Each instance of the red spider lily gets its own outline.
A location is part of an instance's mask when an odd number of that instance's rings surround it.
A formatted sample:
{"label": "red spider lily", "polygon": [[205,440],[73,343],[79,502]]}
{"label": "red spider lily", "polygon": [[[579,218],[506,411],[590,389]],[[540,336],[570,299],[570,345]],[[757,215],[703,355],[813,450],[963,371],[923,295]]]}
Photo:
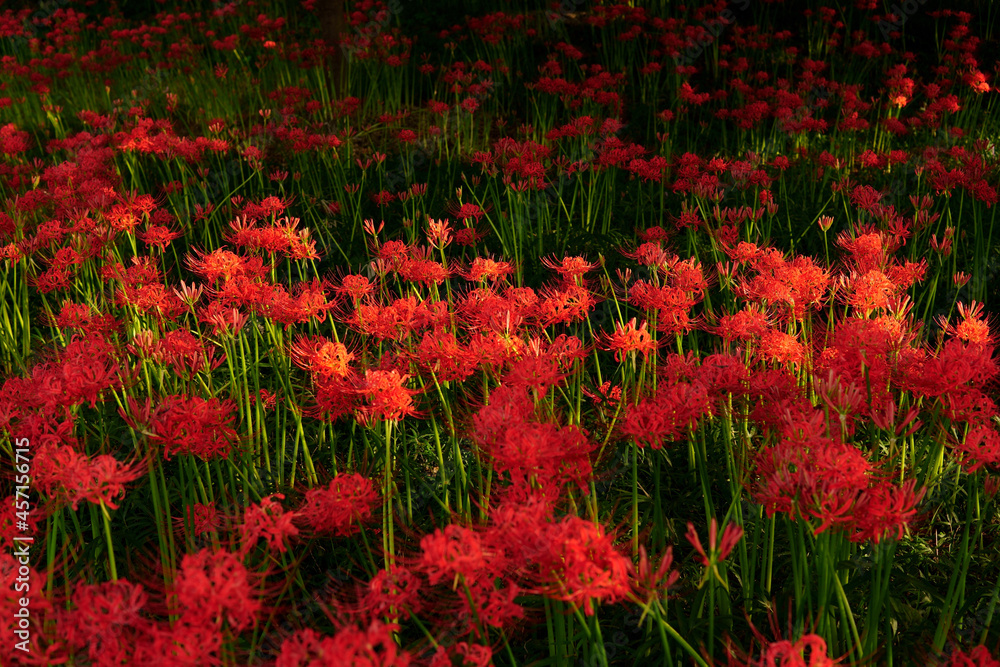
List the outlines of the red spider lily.
{"label": "red spider lily", "polygon": [[963,303],[957,303],[958,314],[963,318],[961,322],[954,326],[950,325],[947,318],[943,316],[939,318],[939,322],[946,333],[964,342],[985,345],[990,345],[995,341],[990,332],[990,325],[988,319],[983,317],[983,304],[973,301],[968,307]]}
{"label": "red spider lily", "polygon": [[478,582],[485,573],[501,570],[502,563],[495,561],[500,554],[492,553],[475,530],[451,523],[443,529],[437,529],[432,533],[421,538],[419,567],[427,577],[431,585],[446,583],[454,590],[463,581],[468,585]]}
{"label": "red spider lily", "polygon": [[645,360],[651,352],[655,353],[657,346],[657,341],[653,340],[647,330],[647,322],[643,321],[640,326],[636,329],[636,318],[632,318],[627,324],[616,323],[614,332],[610,334],[602,334],[604,349],[614,352],[615,361],[621,362],[624,355],[633,355],[637,352],[641,352]]}
{"label": "red spider lily", "polygon": [[183,559],[174,584],[174,591],[183,613],[184,620],[191,624],[219,628],[225,623],[233,630],[238,632],[254,626],[261,606],[249,573],[237,555],[224,550],[215,551],[204,549],[194,554],[186,554]]}
{"label": "red spider lily", "polygon": [[729,342],[735,340],[748,341],[761,336],[770,328],[771,320],[759,304],[750,304],[744,309],[735,313],[721,316],[717,326],[710,330]]}
{"label": "red spider lily", "polygon": [[760,667],[770,667],[774,665],[780,665],[784,667],[833,667],[839,663],[839,659],[830,658],[825,640],[816,634],[806,634],[794,642],[787,640],[780,640],[770,643],[763,647],[759,663]]}
{"label": "red spider lily", "polygon": [[959,462],[970,474],[975,472],[987,465],[994,466],[1000,465],[1000,433],[993,427],[982,425],[977,425],[969,428],[968,433],[962,441],[954,444],[954,450],[959,456]]}
{"label": "red spider lily", "polygon": [[490,647],[477,644],[470,644],[463,641],[448,647],[439,645],[428,667],[453,667],[457,665],[464,667],[487,667],[492,664],[493,651]]}
{"label": "red spider lily", "polygon": [[778,330],[768,330],[761,335],[758,350],[758,356],[769,361],[797,366],[804,361],[804,349],[802,345],[794,336]]}
{"label": "red spider lily", "polygon": [[632,568],[633,582],[633,589],[638,598],[648,604],[655,599],[665,599],[669,588],[675,584],[680,576],[679,572],[671,570],[673,562],[673,551],[672,546],[668,546],[661,557],[659,565],[654,572],[644,545],[639,546],[639,563],[636,568]]}
{"label": "red spider lily", "polygon": [[476,354],[471,350],[463,348],[459,343],[455,335],[448,331],[434,330],[426,333],[417,348],[414,358],[420,366],[432,372],[440,382],[459,381],[466,379],[475,371],[477,364]]}
{"label": "red spider lily", "polygon": [[168,226],[149,224],[144,232],[137,234],[140,240],[149,246],[157,248],[163,253],[167,247],[172,241],[182,237],[184,233],[171,230]]}
{"label": "red spider lily", "polygon": [[597,302],[590,290],[580,285],[572,284],[566,284],[562,289],[550,289],[543,291],[543,298],[538,306],[539,315],[546,327],[558,323],[571,323],[581,321],[586,318]]}
{"label": "red spider lily", "polygon": [[238,276],[242,276],[252,279],[264,279],[267,269],[259,258],[244,258],[222,248],[211,252],[203,252],[197,251],[186,258],[189,268],[211,285],[216,284],[219,280],[226,281]]}
{"label": "red spider lily", "polygon": [[187,506],[186,519],[182,518],[175,519],[176,524],[183,527],[187,521],[193,529],[195,536],[199,536],[204,533],[213,531],[219,528],[221,524],[221,519],[214,502],[208,504],[196,503],[192,506]]}
{"label": "red spider lily", "polygon": [[709,548],[707,554],[698,536],[693,523],[688,522],[687,527],[686,539],[692,544],[699,555],[699,560],[706,569],[699,588],[708,580],[709,576],[714,575],[721,584],[728,589],[718,570],[718,565],[723,563],[742,537],[744,532],[742,527],[732,524],[727,524],[722,531],[720,542],[717,519],[713,517],[710,522],[709,533]]}
{"label": "red spider lily", "polygon": [[295,515],[285,511],[275,499],[281,500],[285,498],[283,494],[272,494],[261,499],[259,503],[249,506],[246,510],[243,523],[240,527],[241,543],[241,553],[245,555],[253,548],[261,537],[266,538],[269,549],[283,553],[287,550],[286,539],[298,535],[299,531],[293,524]]}
{"label": "red spider lily", "polygon": [[511,263],[504,261],[497,261],[489,256],[475,258],[467,271],[460,275],[470,281],[482,283],[488,281],[494,285],[500,281],[505,281],[509,275],[514,272],[514,267]]}
{"label": "red spider lily", "polygon": [[393,634],[399,630],[398,626],[375,620],[365,630],[352,626],[341,629],[334,637],[324,637],[309,629],[299,631],[282,644],[276,667],[304,667],[318,665],[369,665],[381,667],[408,667],[411,663],[411,656],[397,646]]}
{"label": "red spider lily", "polygon": [[98,339],[109,340],[112,334],[121,329],[121,322],[110,314],[103,314],[85,304],[77,304],[66,301],[58,314],[51,318],[46,314],[45,321],[56,327],[64,330],[71,329],[76,329],[86,336],[94,335]]}
{"label": "red spider lily", "polygon": [[453,204],[448,206],[449,212],[460,221],[464,221],[471,218],[478,222],[480,218],[488,212],[489,208],[484,209],[475,204],[469,203],[459,205]]}
{"label": "red spider lily", "polygon": [[194,337],[190,332],[184,329],[180,329],[166,333],[158,343],[150,356],[156,360],[170,364],[177,375],[189,379],[193,379],[195,375],[205,369],[216,370],[226,359],[225,355],[216,356],[217,348],[213,345],[206,345],[204,341]]}
{"label": "red spider lily", "polygon": [[406,416],[415,416],[417,412],[411,399],[416,392],[405,387],[409,375],[402,375],[396,370],[385,371],[368,369],[356,384],[355,391],[365,402],[357,408],[356,415],[359,423],[369,424],[380,420],[397,421]]}
{"label": "red spider lily", "polygon": [[251,405],[257,405],[259,402],[264,411],[273,409],[280,400],[279,396],[265,389],[261,389],[256,393],[251,392],[248,396]]}
{"label": "red spider lily", "polygon": [[375,336],[380,339],[403,340],[411,335],[418,326],[418,316],[422,313],[426,313],[428,307],[425,303],[418,301],[416,297],[395,299],[392,304],[360,303],[355,310],[347,319],[348,324],[367,335]]}
{"label": "red spider lily", "polygon": [[880,483],[874,487],[863,492],[859,497],[855,505],[852,523],[855,530],[849,537],[851,541],[859,542],[871,539],[877,544],[888,535],[895,534],[895,539],[901,539],[907,524],[916,514],[916,507],[926,493],[926,488],[915,489],[916,479],[909,479],[900,486],[896,486],[886,483]]}
{"label": "red spider lily", "polygon": [[428,228],[427,232],[428,240],[428,244],[433,248],[440,250],[449,245],[452,239],[452,232],[450,220],[440,220],[428,219]]}
{"label": "red spider lily", "polygon": [[263,314],[276,322],[283,324],[286,330],[294,324],[306,323],[314,319],[320,322],[325,322],[327,312],[334,307],[333,303],[328,302],[326,295],[326,284],[322,281],[315,279],[308,283],[303,282],[296,284],[290,294],[280,285],[272,286],[261,304]]}
{"label": "red spider lily", "polygon": [[110,455],[100,455],[89,457],[68,446],[48,445],[40,448],[35,456],[34,465],[35,482],[40,490],[59,503],[69,503],[75,511],[80,501],[85,500],[93,504],[106,506],[111,509],[118,509],[114,499],[125,493],[125,485],[143,476],[143,466],[136,464],[124,464]]}
{"label": "red spider lily", "polygon": [[233,220],[230,225],[232,232],[226,240],[231,244],[253,250],[262,250],[266,253],[272,255],[280,253],[291,260],[319,259],[315,248],[315,241],[310,239],[309,229],[299,229],[300,218],[283,217],[269,226],[261,228],[257,227],[258,220],[244,215]]}
{"label": "red spider lily", "polygon": [[666,386],[662,386],[652,398],[642,400],[630,409],[622,425],[623,434],[633,438],[640,447],[649,446],[654,449],[659,449],[666,443],[680,439],[688,428],[694,428],[701,417],[708,412],[711,406],[706,386],[699,382],[692,383],[679,382]]}
{"label": "red spider lily", "polygon": [[19,561],[19,557],[10,552],[0,553],[0,585],[3,592],[0,596],[0,613],[6,614],[9,620],[4,622],[4,629],[12,638],[19,636],[14,632],[19,629],[29,631],[30,639],[28,655],[17,649],[13,640],[0,645],[0,659],[6,665],[24,664],[21,656],[27,655],[38,660],[38,664],[59,664],[59,659],[53,655],[52,644],[48,650],[42,648],[38,638],[43,637],[42,624],[53,608],[53,604],[47,596],[39,595],[31,597],[29,616],[20,615],[27,620],[22,624],[16,614],[25,608],[19,601],[27,591],[45,591],[46,579],[44,571],[40,572],[30,565]]}
{"label": "red spider lily", "polygon": [[498,471],[509,472],[515,485],[526,488],[532,483],[542,485],[551,490],[560,488],[567,483],[575,483],[582,489],[592,471],[589,456],[595,447],[582,431],[575,427],[560,427],[554,424],[534,420],[534,405],[526,386],[503,384],[491,393],[489,404],[481,409],[473,419],[476,442],[493,461]]}
{"label": "red spider lily", "polygon": [[589,262],[582,257],[576,256],[568,256],[559,261],[554,258],[542,258],[541,263],[548,268],[558,272],[565,282],[572,284],[581,284],[582,276],[598,267],[600,265]]}
{"label": "red spider lily", "polygon": [[139,639],[144,637],[152,623],[140,614],[147,603],[147,595],[142,586],[120,579],[116,581],[97,584],[76,584],[72,597],[73,610],[62,612],[59,627],[60,638],[70,647],[76,650],[87,648],[88,657],[96,664],[119,664],[130,661]]}
{"label": "red spider lily", "polygon": [[416,283],[421,283],[428,287],[441,284],[450,277],[450,270],[438,262],[432,260],[409,257],[402,260],[398,268],[399,275],[405,280]]}
{"label": "red spider lily", "polygon": [[301,337],[291,344],[290,353],[293,362],[301,368],[310,372],[320,379],[335,378],[344,378],[351,370],[349,363],[354,360],[354,355],[348,351],[344,344],[321,337]]}
{"label": "red spider lily", "polygon": [[387,570],[381,570],[375,574],[359,596],[360,617],[366,621],[382,618],[390,614],[405,615],[419,613],[426,605],[421,596],[423,581],[419,576],[419,570],[394,564]]}
{"label": "red spider lily", "polygon": [[973,648],[967,652],[960,650],[955,650],[951,655],[945,667],[1000,667],[1000,659],[994,658],[986,646],[982,645]]}
{"label": "red spider lily", "polygon": [[[30,535],[36,534],[38,523],[41,517],[39,512],[29,512],[26,518],[23,513],[18,518],[16,510],[18,498],[12,495],[0,500],[0,544],[6,549],[5,554],[16,547],[16,543],[13,538],[20,536],[25,532]],[[26,524],[26,529],[19,528],[20,523]]]}
{"label": "red spider lily", "polygon": [[[164,398],[149,417],[148,426],[152,442],[163,445],[165,459],[177,454],[191,454],[206,461],[217,456],[227,457],[238,440],[238,435],[231,425],[235,403],[230,400],[221,401],[217,398],[205,399],[197,396],[189,397],[175,395]],[[143,412],[149,412],[149,398],[147,404]],[[131,414],[135,415],[135,405]]]}
{"label": "red spider lily", "polygon": [[594,614],[593,600],[612,603],[626,597],[630,590],[629,578],[630,562],[613,545],[613,538],[606,534],[603,527],[576,516],[569,516],[558,522],[545,525],[539,552],[534,555],[539,581],[538,591],[546,596],[582,607],[588,616]]}
{"label": "red spider lily", "polygon": [[212,325],[213,335],[235,336],[242,330],[249,320],[249,315],[236,308],[224,306],[221,301],[213,301],[204,308],[198,311],[199,321]]}
{"label": "red spider lily", "polygon": [[366,276],[354,275],[346,275],[341,281],[341,285],[336,288],[337,293],[348,295],[355,303],[374,292],[374,287]]}
{"label": "red spider lily", "polygon": [[799,320],[804,318],[807,307],[820,305],[830,284],[830,274],[821,268],[810,258],[798,255],[790,261],[785,260],[779,251],[770,249],[761,253],[753,264],[759,275],[739,282],[738,291],[746,298],[759,302],[779,306],[781,315]]}
{"label": "red spider lily", "polygon": [[302,505],[295,514],[295,520],[304,524],[317,533],[345,537],[357,533],[361,528],[360,524],[371,517],[373,509],[379,502],[379,496],[371,480],[357,474],[339,474],[324,488],[314,488],[307,491]]}

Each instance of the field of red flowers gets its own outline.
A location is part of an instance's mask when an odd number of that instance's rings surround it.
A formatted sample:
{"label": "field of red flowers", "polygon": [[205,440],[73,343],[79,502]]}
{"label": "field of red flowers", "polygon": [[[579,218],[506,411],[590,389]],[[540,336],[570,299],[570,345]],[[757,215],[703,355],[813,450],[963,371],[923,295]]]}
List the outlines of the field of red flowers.
{"label": "field of red flowers", "polygon": [[0,5],[0,419],[2,454],[0,664],[48,665],[725,666],[925,665],[1000,667],[1000,417],[993,305],[1000,296],[1000,230],[996,230],[1000,4],[913,0],[676,2],[348,2],[345,30],[330,38],[329,3],[53,0]]}

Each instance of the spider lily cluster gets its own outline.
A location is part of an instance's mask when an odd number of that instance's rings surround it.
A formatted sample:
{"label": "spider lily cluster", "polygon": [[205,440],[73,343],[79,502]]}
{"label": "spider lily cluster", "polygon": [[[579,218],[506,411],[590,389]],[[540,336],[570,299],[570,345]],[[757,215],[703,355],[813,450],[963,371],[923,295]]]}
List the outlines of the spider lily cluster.
{"label": "spider lily cluster", "polygon": [[[31,512],[18,514],[13,473],[2,482],[0,626],[13,638],[23,585],[31,591],[28,651],[0,642],[3,664],[146,665],[667,665],[999,664],[997,491],[1000,468],[995,343],[997,166],[994,7],[979,16],[917,5],[900,18],[865,0],[836,5],[783,3],[594,3],[555,15],[527,2],[464,7],[447,26],[409,6],[353,1],[339,47],[319,34],[316,3],[218,2],[209,9],[163,6],[148,15],[67,0],[40,13],[8,8],[0,12],[0,273],[0,427],[5,443],[31,443]],[[16,538],[32,535],[28,576],[18,569]],[[330,76],[333,48],[348,59],[346,79]]]}

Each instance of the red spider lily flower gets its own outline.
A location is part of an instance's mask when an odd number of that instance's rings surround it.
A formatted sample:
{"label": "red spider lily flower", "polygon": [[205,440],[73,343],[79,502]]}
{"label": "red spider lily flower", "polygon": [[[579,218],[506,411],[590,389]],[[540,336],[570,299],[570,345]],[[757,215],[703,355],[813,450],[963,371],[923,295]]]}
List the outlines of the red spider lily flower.
{"label": "red spider lily flower", "polygon": [[405,387],[409,375],[402,375],[396,370],[375,370],[367,369],[363,378],[357,381],[355,392],[364,399],[365,403],[356,409],[357,422],[369,425],[378,420],[397,421],[406,416],[415,416],[417,412],[413,405],[412,397],[416,392]]}
{"label": "red spider lily flower", "polygon": [[995,428],[984,425],[970,426],[968,433],[960,443],[954,443],[954,451],[959,455],[960,463],[970,475],[986,465],[996,466],[1000,465],[1000,435]]}
{"label": "red spider lily flower", "polygon": [[990,333],[990,325],[987,319],[983,317],[983,304],[974,301],[967,306],[963,303],[958,303],[957,307],[962,320],[959,324],[952,326],[948,324],[947,318],[942,317],[939,321],[947,333],[964,342],[983,345],[990,345],[995,341]]}
{"label": "red spider lily flower", "polygon": [[1000,659],[994,658],[986,646],[981,645],[973,648],[966,653],[961,650],[954,651],[945,667],[1000,667]]}
{"label": "red spider lily flower", "polygon": [[633,588],[639,599],[647,603],[655,599],[665,599],[669,588],[675,584],[680,577],[680,573],[671,569],[673,562],[673,551],[672,546],[668,546],[661,557],[659,565],[654,572],[644,545],[639,546],[639,563],[637,568],[632,569],[633,577]]}
{"label": "red spider lily flower", "polygon": [[651,241],[640,244],[633,252],[625,249],[620,250],[621,254],[628,258],[633,259],[645,266],[654,267],[660,267],[666,265],[670,258],[670,256],[659,241]]}
{"label": "red spider lily flower", "polygon": [[550,326],[557,323],[570,323],[581,321],[586,318],[597,302],[590,290],[580,285],[570,283],[559,289],[551,289],[543,291],[543,297],[538,307],[540,316],[545,326]]}
{"label": "red spider lily flower", "polygon": [[243,277],[253,280],[264,280],[269,270],[260,257],[242,257],[224,249],[218,249],[208,253],[197,251],[187,256],[186,260],[191,271],[203,278],[209,285],[214,285],[220,280],[224,282],[237,277]]}
{"label": "red spider lily flower", "polygon": [[150,224],[144,232],[137,234],[138,238],[146,244],[150,246],[158,248],[163,253],[167,247],[172,241],[182,237],[184,233],[173,231],[166,226]]}
{"label": "red spider lily flower", "polygon": [[302,282],[295,285],[291,294],[285,291],[283,286],[277,285],[259,291],[264,295],[260,306],[263,314],[276,322],[283,324],[286,330],[296,323],[306,323],[314,318],[320,322],[325,321],[327,312],[335,307],[333,303],[328,302],[326,295],[326,285],[321,281],[315,279],[308,283]]}
{"label": "red spider lily flower", "polygon": [[290,349],[290,355],[293,362],[299,367],[310,372],[320,379],[335,378],[344,378],[351,370],[349,365],[355,356],[347,350],[346,345],[317,336],[315,337],[300,337],[293,342]]}
{"label": "red spider lily flower", "polygon": [[553,355],[535,353],[525,355],[511,363],[510,371],[503,378],[504,384],[511,386],[524,386],[530,388],[540,398],[544,398],[549,388],[557,384],[566,377],[560,370],[558,360]]}
{"label": "red spider lily flower", "polygon": [[911,408],[902,418],[897,425],[896,423],[897,409],[895,401],[891,399],[885,403],[881,409],[872,409],[870,416],[874,424],[887,432],[894,433],[896,437],[908,437],[917,431],[923,423],[916,418],[920,410],[916,407]]}
{"label": "red spider lily flower", "polygon": [[443,330],[434,330],[426,333],[417,348],[414,358],[421,367],[431,371],[439,382],[460,381],[466,379],[475,371],[477,364],[476,354],[471,350],[463,348],[453,333]]}
{"label": "red spider lily flower", "polygon": [[878,308],[887,308],[893,295],[897,294],[900,288],[892,280],[889,276],[876,268],[861,275],[852,273],[849,279],[844,281],[848,291],[845,299],[847,304],[865,313]]}
{"label": "red spider lily flower", "polygon": [[438,646],[436,651],[428,667],[453,667],[457,665],[461,667],[487,667],[492,664],[493,650],[488,646],[477,644],[470,644],[466,642],[458,642],[450,646]]}
{"label": "red spider lily flower", "polygon": [[468,585],[479,580],[481,575],[487,570],[496,571],[499,565],[495,560],[500,554],[491,553],[483,543],[479,533],[469,528],[455,524],[450,524],[443,529],[437,529],[431,534],[426,535],[420,540],[421,554],[418,566],[426,575],[430,584],[435,585],[446,581],[454,590],[462,580]]}
{"label": "red spider lily flower", "polygon": [[542,258],[541,262],[545,267],[558,272],[565,282],[572,284],[582,284],[580,280],[584,274],[597,268],[598,264],[591,263],[582,257],[576,256],[568,256],[559,261],[554,258]]}
{"label": "red spider lily flower", "polygon": [[350,296],[352,300],[356,303],[374,292],[374,287],[367,277],[359,275],[346,275],[341,281],[341,285],[335,289],[338,294]]}
{"label": "red spider lily flower", "polygon": [[709,411],[711,404],[706,387],[701,383],[678,382],[667,386],[661,386],[654,397],[642,401],[630,408],[622,426],[623,434],[633,438],[640,447],[649,446],[654,449],[659,449],[665,444],[680,439],[688,428],[694,428],[701,417]]}
{"label": "red spider lily flower", "polygon": [[164,446],[164,458],[179,454],[190,454],[206,461],[217,456],[227,457],[239,438],[231,424],[234,418],[235,403],[230,400],[221,401],[217,398],[205,399],[197,396],[189,397],[175,395],[164,398],[149,417],[148,428],[151,434],[151,441]]}
{"label": "red spider lily flower", "polygon": [[408,257],[399,262],[398,273],[402,278],[410,282],[421,283],[428,287],[441,284],[450,277],[449,268],[433,260]]}
{"label": "red spider lily flower", "polygon": [[208,504],[196,503],[192,506],[187,506],[186,519],[182,518],[175,519],[175,523],[184,528],[185,522],[192,527],[195,536],[199,536],[204,533],[213,531],[219,528],[221,524],[221,519],[214,502]]}
{"label": "red spider lily flower", "polygon": [[76,650],[87,648],[88,657],[96,664],[121,664],[129,662],[132,657],[139,638],[145,635],[150,625],[149,621],[140,614],[147,602],[147,595],[142,586],[120,579],[116,581],[97,584],[76,584],[72,597],[73,610],[60,613],[59,636],[66,644]]}
{"label": "red spider lily flower", "polygon": [[459,274],[467,280],[482,283],[488,280],[494,285],[501,280],[506,280],[508,276],[514,272],[514,267],[511,263],[504,261],[497,261],[488,255],[484,257],[475,257],[467,272]]}
{"label": "red spider lily flower", "polygon": [[771,320],[758,303],[750,304],[744,309],[733,314],[720,316],[718,326],[708,330],[717,334],[727,342],[735,340],[748,341],[761,336],[770,328]]}
{"label": "red spider lily flower", "polygon": [[37,451],[34,461],[34,481],[40,490],[58,503],[69,503],[75,512],[80,501],[85,500],[93,504],[102,504],[111,509],[118,509],[113,499],[125,494],[125,485],[143,476],[143,467],[136,464],[125,464],[109,455],[86,456],[70,446],[44,445]]}
{"label": "red spider lily flower", "polygon": [[237,308],[227,307],[217,300],[210,303],[204,308],[198,311],[199,322],[210,324],[214,335],[235,336],[242,330],[249,320],[249,316]]}
{"label": "red spider lily flower", "polygon": [[799,365],[804,360],[804,348],[794,336],[778,330],[768,330],[761,335],[758,351],[760,357],[777,363]]}
{"label": "red spider lily flower", "polygon": [[381,570],[375,574],[359,596],[359,606],[365,620],[370,621],[385,617],[390,613],[403,616],[417,613],[425,606],[420,596],[423,586],[417,570],[394,564],[387,570]]}
{"label": "red spider lily flower", "polygon": [[807,307],[821,304],[831,282],[829,273],[820,267],[810,258],[798,255],[788,262],[776,249],[765,249],[752,264],[759,274],[748,280],[742,280],[739,285],[739,290],[745,298],[761,303],[780,306],[783,315],[799,320],[804,318]]}
{"label": "red spider lily flower", "polygon": [[57,361],[49,364],[38,364],[32,370],[33,387],[28,395],[36,407],[42,407],[49,415],[86,402],[95,407],[106,389],[117,389],[122,387],[123,371],[117,360],[118,354],[111,342],[92,334],[85,337],[77,336],[64,348],[57,352]]}
{"label": "red spider lily flower", "polygon": [[707,554],[698,536],[693,523],[688,522],[687,527],[686,539],[692,544],[699,555],[699,559],[706,570],[705,574],[700,584],[699,588],[706,582],[709,576],[714,575],[721,584],[728,589],[718,570],[718,565],[724,562],[743,536],[743,528],[733,524],[727,524],[722,532],[722,537],[720,542],[717,519],[713,517],[710,522],[709,533],[709,548]]}
{"label": "red spider lily flower", "polygon": [[372,517],[373,508],[379,503],[379,496],[372,481],[358,474],[337,474],[325,488],[314,488],[307,491],[302,505],[295,514],[296,521],[303,523],[316,533],[347,537],[360,531],[360,524]]}
{"label": "red spider lily flower", "polygon": [[440,220],[428,219],[428,229],[427,231],[428,243],[431,247],[439,250],[444,248],[451,243],[452,237],[452,232],[450,220]]}
{"label": "red spider lily flower", "polygon": [[27,151],[32,146],[31,136],[28,132],[19,130],[16,124],[10,123],[0,127],[0,152],[9,155],[13,155]]}
{"label": "red spider lily flower", "polygon": [[112,314],[102,314],[85,304],[77,304],[66,301],[58,314],[53,317],[45,316],[45,323],[63,329],[77,329],[86,336],[93,335],[98,338],[106,341],[110,339],[112,334],[121,330],[121,324]]}
{"label": "red spider lily flower", "polygon": [[621,362],[624,355],[633,356],[636,352],[641,352],[645,360],[651,352],[655,353],[657,346],[657,341],[653,340],[647,329],[647,322],[643,321],[640,326],[636,329],[636,318],[632,318],[627,324],[615,323],[615,331],[611,334],[602,334],[603,349],[613,351],[615,361]]}
{"label": "red spider lily flower", "polygon": [[829,657],[827,645],[823,638],[814,634],[806,634],[796,641],[781,640],[770,643],[763,649],[759,663],[760,667],[770,667],[774,665],[780,665],[784,667],[833,667],[841,661]]}
{"label": "red spider lily flower", "polygon": [[855,505],[852,524],[856,531],[848,537],[852,542],[859,542],[871,539],[877,544],[888,535],[895,533],[895,539],[901,539],[907,524],[916,514],[916,506],[922,499],[926,492],[926,487],[915,490],[916,479],[910,479],[900,486],[896,486],[886,483],[880,483],[874,487],[863,492],[859,497]]}
{"label": "red spider lily flower", "polygon": [[526,386],[504,383],[490,394],[489,404],[480,409],[473,419],[476,442],[493,461],[498,471],[509,472],[514,483],[527,486],[532,482],[558,488],[567,483],[576,483],[578,487],[584,488],[591,472],[590,455],[595,447],[583,431],[574,426],[560,427],[556,424],[535,421],[534,403]]}
{"label": "red spider lily flower", "polygon": [[224,550],[215,551],[204,549],[194,554],[186,554],[183,558],[174,586],[178,602],[181,606],[184,620],[194,625],[200,624],[218,628],[225,622],[234,631],[239,632],[254,626],[261,606],[249,573],[237,555]]}
{"label": "red spider lily flower", "polygon": [[131,664],[192,666],[199,665],[221,665],[220,655],[223,647],[223,630],[217,625],[183,617],[171,625],[156,626],[149,631],[147,641],[137,644]]}
{"label": "red spider lily flower", "polygon": [[470,247],[475,246],[478,242],[487,237],[488,233],[486,232],[481,232],[474,227],[467,227],[460,230],[455,233],[455,242],[461,246]]}
{"label": "red spider lily flower", "polygon": [[195,375],[206,368],[206,361],[208,370],[216,370],[225,360],[225,354],[216,357],[217,347],[213,345],[206,345],[204,341],[197,338],[184,328],[166,333],[159,342],[153,356],[156,360],[165,362],[170,364],[177,375],[189,379],[193,379]]}
{"label": "red spider lily flower", "polygon": [[534,557],[540,582],[538,592],[551,598],[583,607],[586,615],[594,615],[593,600],[612,603],[626,597],[630,590],[629,578],[630,562],[614,547],[612,537],[606,534],[603,526],[596,525],[591,521],[571,515],[556,523],[548,524],[543,531],[542,548]]}
{"label": "red spider lily flower", "polygon": [[398,647],[393,634],[399,631],[399,626],[375,620],[365,629],[349,626],[340,630],[334,637],[324,637],[309,629],[302,630],[283,642],[275,667],[305,667],[321,665],[368,665],[382,667],[408,667],[413,663],[410,654]]}
{"label": "red spider lily flower", "polygon": [[283,553],[287,550],[286,539],[298,535],[298,528],[293,525],[295,514],[286,512],[276,500],[284,499],[284,494],[272,494],[261,499],[260,503],[249,506],[246,510],[243,523],[240,527],[241,541],[242,545],[241,553],[245,555],[253,548],[262,536],[267,540],[268,548]]}
{"label": "red spider lily flower", "polygon": [[300,219],[286,216],[265,227],[257,227],[257,220],[244,215],[236,218],[230,223],[233,232],[225,239],[233,245],[253,250],[261,250],[268,254],[280,253],[287,258],[295,260],[314,259],[320,258],[315,249],[315,241],[309,238],[309,228],[299,229]]}
{"label": "red spider lily flower", "polygon": [[484,209],[477,205],[472,203],[460,204],[449,204],[448,211],[457,219],[463,222],[471,218],[478,222],[482,216],[488,212],[489,208]]}
{"label": "red spider lily flower", "polygon": [[248,397],[251,405],[261,404],[263,410],[268,410],[273,409],[279,400],[279,396],[266,389],[261,389],[256,393],[251,392]]}

